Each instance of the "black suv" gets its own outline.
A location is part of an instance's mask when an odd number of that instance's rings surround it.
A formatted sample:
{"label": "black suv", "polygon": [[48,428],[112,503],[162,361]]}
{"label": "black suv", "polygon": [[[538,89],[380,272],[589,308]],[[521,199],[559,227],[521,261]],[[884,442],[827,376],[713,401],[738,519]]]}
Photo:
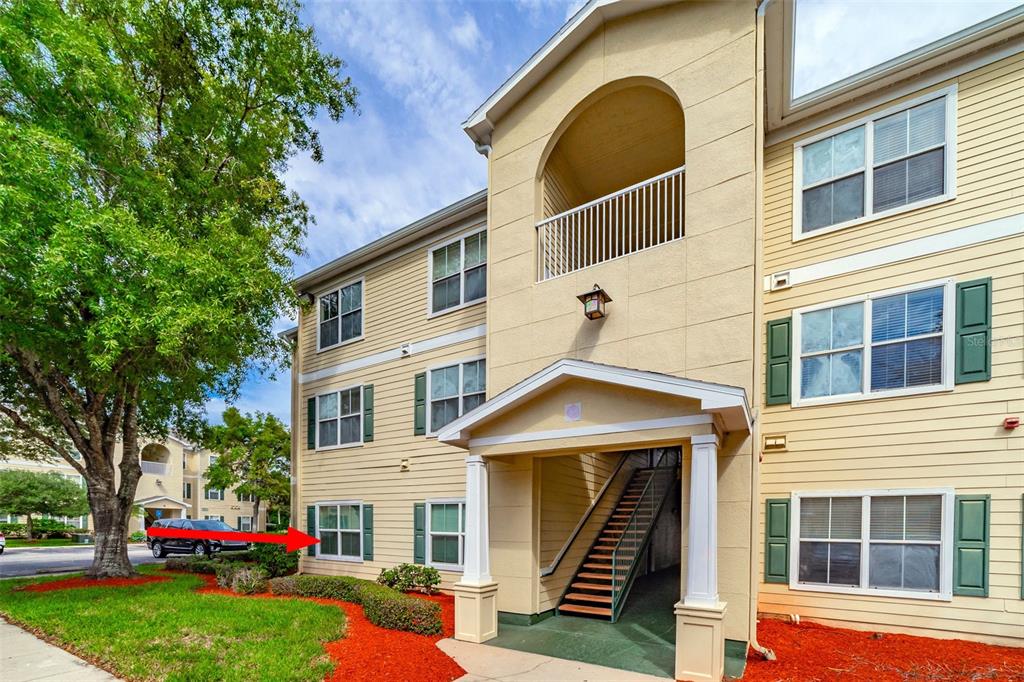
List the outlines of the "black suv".
{"label": "black suv", "polygon": [[237,551],[249,549],[249,544],[242,541],[220,540],[202,540],[173,537],[160,537],[158,530],[162,528],[169,528],[189,530],[239,532],[222,521],[216,520],[162,519],[154,522],[151,526],[156,534],[152,535],[147,534],[146,543],[155,558],[163,558],[169,553],[181,553],[210,556],[215,553],[223,551]]}

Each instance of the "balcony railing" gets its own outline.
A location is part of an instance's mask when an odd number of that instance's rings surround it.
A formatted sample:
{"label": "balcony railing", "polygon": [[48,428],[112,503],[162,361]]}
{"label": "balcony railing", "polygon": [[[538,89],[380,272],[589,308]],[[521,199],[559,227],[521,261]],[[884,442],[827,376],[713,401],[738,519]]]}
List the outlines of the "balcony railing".
{"label": "balcony railing", "polygon": [[141,468],[143,474],[148,474],[164,476],[168,475],[169,469],[169,465],[165,463],[143,460],[141,460]]}
{"label": "balcony railing", "polygon": [[539,246],[538,280],[543,281],[678,239],[684,236],[683,209],[685,165],[539,222],[537,226]]}

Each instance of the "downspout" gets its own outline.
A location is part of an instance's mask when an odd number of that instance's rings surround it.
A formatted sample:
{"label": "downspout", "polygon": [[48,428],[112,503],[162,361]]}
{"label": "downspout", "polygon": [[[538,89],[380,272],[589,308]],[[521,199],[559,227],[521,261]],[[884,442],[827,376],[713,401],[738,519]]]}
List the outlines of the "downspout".
{"label": "downspout", "polygon": [[763,183],[764,179],[765,67],[764,44],[765,12],[771,0],[761,0],[757,8],[755,22],[755,195],[754,281],[753,368],[752,386],[756,389],[752,401],[753,419],[751,469],[750,542],[750,587],[749,620],[750,646],[767,660],[776,660],[776,655],[772,650],[759,644],[757,638],[759,575],[758,564],[760,492],[759,488],[761,445],[760,411],[761,381],[763,370],[760,331],[763,327]]}

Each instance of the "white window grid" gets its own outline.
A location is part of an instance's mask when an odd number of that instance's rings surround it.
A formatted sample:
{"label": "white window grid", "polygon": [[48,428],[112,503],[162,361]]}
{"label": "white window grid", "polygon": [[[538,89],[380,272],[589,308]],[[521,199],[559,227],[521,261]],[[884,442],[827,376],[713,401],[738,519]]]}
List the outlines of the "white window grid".
{"label": "white window grid", "polygon": [[239,531],[246,532],[251,532],[252,528],[253,516],[239,516]]}
{"label": "white window grid", "polygon": [[[822,537],[806,536],[800,535],[796,537],[796,543],[805,542],[812,542],[825,543],[829,544],[829,551],[826,558],[826,584],[832,585],[831,580],[831,544],[854,544],[861,545],[863,541],[863,515],[866,511],[862,503],[861,512],[861,533],[859,537],[855,538],[832,538],[832,503],[834,499],[842,496],[831,496],[827,498],[829,500],[828,515],[828,528],[827,537]],[[863,562],[863,547],[861,547],[860,554]],[[798,571],[798,563],[793,569]],[[799,529],[800,523],[798,518],[797,523]]]}
{"label": "white window grid", "polygon": [[[954,299],[955,283],[950,278],[872,293],[794,310],[793,315],[793,325],[791,383],[792,406],[796,407],[872,399],[879,399],[953,390],[955,311]],[[860,392],[809,398],[802,397],[802,358],[817,355],[838,353],[848,349],[838,349],[802,354],[802,315],[816,311],[835,308],[857,302],[864,303],[862,343],[848,348],[853,349],[863,348],[861,372],[861,388]],[[933,337],[942,337],[942,380],[938,384],[872,391],[871,386],[871,348]],[[872,301],[892,296],[914,292],[943,286],[943,325],[942,332],[918,335],[871,343],[872,329]]]}
{"label": "white window grid", "polygon": [[[427,303],[427,312],[428,318],[444,314],[486,301],[487,295],[466,301],[465,282],[467,272],[481,268],[486,268],[488,264],[487,252],[485,252],[483,261],[471,267],[466,268],[465,249],[465,243],[467,239],[486,232],[486,228],[475,230],[471,232],[447,241],[437,246],[432,247],[429,251],[427,264],[429,277]],[[443,250],[455,243],[459,243],[460,263],[460,269],[458,274],[460,286],[459,303],[442,309],[435,312],[433,308],[433,291],[435,282],[433,274],[434,257],[436,252]]]}
{"label": "white window grid", "polygon": [[[819,236],[864,223],[954,199],[956,195],[956,118],[957,86],[955,85],[928,93],[807,138],[794,143],[792,208],[793,218],[792,238],[794,242]],[[873,206],[874,182],[874,125],[876,121],[940,98],[945,99],[945,135],[942,143],[878,164],[884,166],[912,156],[916,156],[941,147],[945,147],[944,160],[944,181],[942,194],[881,211],[875,212]],[[864,172],[864,215],[854,219],[819,228],[806,233],[802,232],[802,191]],[[865,126],[864,145],[864,164],[857,170],[803,187],[803,149],[812,144],[861,126]]]}
{"label": "white window grid", "polygon": [[[363,444],[364,424],[363,385],[360,384],[322,393],[316,396],[315,410],[316,426],[315,442],[317,451],[322,451],[361,446]],[[320,445],[320,423],[331,421],[338,421],[338,436],[339,442],[333,445]],[[357,431],[359,440],[341,443],[341,419],[358,416],[359,425]],[[320,399],[333,394],[337,395],[338,409],[338,417],[320,419]],[[353,391],[359,395],[359,410],[343,413],[341,409],[341,393]]]}
{"label": "white window grid", "polygon": [[216,520],[222,522],[224,522],[225,518],[224,515],[205,515],[204,518],[206,520]]}
{"label": "white window grid", "polygon": [[[315,537],[321,538],[321,531],[338,533],[338,554],[324,554],[322,541],[315,546],[317,558],[329,560],[363,563],[363,502],[358,500],[334,501],[320,502],[315,504]],[[327,528],[321,529],[320,522],[320,508],[325,507],[335,507],[339,508],[337,512],[340,527],[340,507],[351,506],[357,508],[358,528],[354,529]],[[343,533],[357,535],[359,548],[357,555],[343,555],[341,537]]]}
{"label": "white window grid", "polygon": [[[426,535],[427,539],[426,556],[427,565],[442,570],[459,572],[463,571],[465,559],[465,498],[446,498],[442,499],[432,499],[426,501]],[[444,505],[447,504],[459,504],[458,515],[459,530],[455,532],[449,532],[433,531],[431,527],[431,509],[433,505]],[[459,559],[457,564],[433,562],[432,544],[434,536],[443,537],[458,537],[459,545]]]}
{"label": "white window grid", "polygon": [[[365,307],[365,278],[359,278],[316,295],[316,351],[320,352],[332,349],[362,340],[364,336],[363,332],[365,327],[365,315],[361,316],[360,333],[348,339],[343,339],[342,306],[343,294],[344,290],[357,284],[360,285],[360,295],[359,306],[352,311],[348,311],[345,315],[351,315],[358,312],[362,315]],[[321,345],[321,324],[326,321],[337,320],[338,328],[338,342],[327,346]],[[326,318],[321,318],[321,299],[332,294],[336,294],[338,298],[337,307],[337,315]]]}
{"label": "white window grid", "polygon": [[[465,398],[469,396],[486,396],[486,363],[484,363],[484,391],[464,393],[464,369],[466,365],[479,361],[486,360],[486,356],[482,355],[461,360],[457,362],[450,362],[428,367],[426,373],[426,423],[428,436],[436,435],[436,431],[432,427],[432,406],[435,401],[432,397],[432,377],[434,371],[454,367],[459,367],[458,390],[459,405],[457,417],[460,417],[466,413],[465,406]],[[455,394],[436,399],[438,401],[455,398]]]}
{"label": "white window grid", "polygon": [[[953,506],[956,492],[951,488],[850,490],[797,492],[791,493],[789,576],[789,588],[793,590],[843,593],[847,594],[948,601],[952,600],[953,544]],[[843,585],[812,583],[800,583],[799,578],[799,554],[801,541],[827,541],[823,539],[800,537],[800,506],[802,500],[810,497],[846,498],[861,497],[860,568],[859,585],[855,587]],[[869,587],[870,548],[871,544],[939,545],[939,590],[935,592],[916,590]],[[913,497],[918,496],[942,496],[940,541],[870,540],[870,508],[871,498],[892,497]],[[836,539],[832,542],[857,542],[853,540]]]}

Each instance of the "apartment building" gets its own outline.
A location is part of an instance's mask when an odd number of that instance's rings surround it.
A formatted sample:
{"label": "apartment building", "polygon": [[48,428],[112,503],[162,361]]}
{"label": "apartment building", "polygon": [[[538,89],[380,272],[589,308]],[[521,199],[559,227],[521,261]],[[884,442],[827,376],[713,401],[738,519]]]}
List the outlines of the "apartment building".
{"label": "apartment building", "polygon": [[793,3],[783,2],[590,1],[467,119],[463,128],[489,164],[487,189],[296,279],[304,303],[293,339],[293,515],[322,540],[301,559],[302,572],[372,577],[402,561],[436,566],[456,598],[456,638],[496,643],[683,679],[712,680],[741,673],[748,647],[757,648],[757,618],[794,615],[847,626],[1024,645],[1024,589],[1021,585],[1024,448],[1012,420],[1024,410],[1024,100],[1024,12],[1012,12],[800,99],[791,97]]}
{"label": "apartment building", "polygon": [[[207,488],[203,474],[215,456],[172,435],[163,441],[145,443],[140,449],[140,464],[142,473],[137,486],[135,503],[140,513],[131,519],[129,526],[131,532],[143,530],[158,518],[214,518],[219,519],[240,530],[254,530],[254,504],[252,499],[243,500],[233,491]],[[84,481],[75,469],[59,458],[49,462],[35,462],[20,460],[0,461],[0,468],[29,470],[46,473],[55,472],[79,482],[84,486]],[[63,520],[73,526],[85,530],[93,529],[91,515]],[[259,529],[265,528],[265,505],[261,507]],[[116,462],[120,463],[121,449],[119,443],[115,447]],[[5,517],[13,522],[21,519]]]}

